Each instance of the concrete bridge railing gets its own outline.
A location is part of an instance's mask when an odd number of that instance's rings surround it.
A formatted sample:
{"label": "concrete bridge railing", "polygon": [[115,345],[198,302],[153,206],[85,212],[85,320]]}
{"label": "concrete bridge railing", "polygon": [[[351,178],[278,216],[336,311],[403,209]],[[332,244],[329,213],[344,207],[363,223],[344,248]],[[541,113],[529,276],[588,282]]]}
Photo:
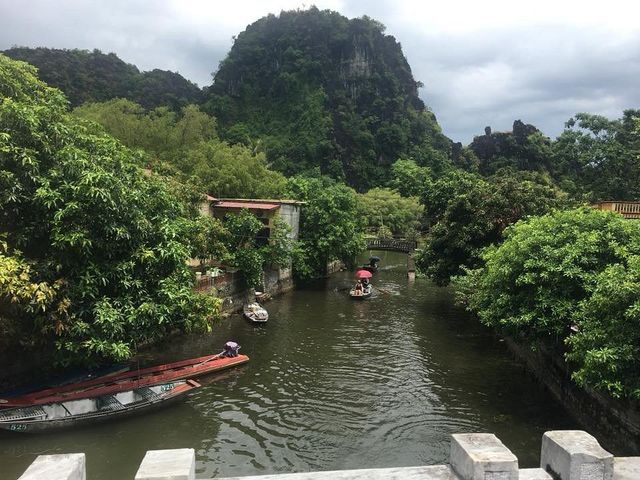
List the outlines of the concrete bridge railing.
{"label": "concrete bridge railing", "polygon": [[412,253],[417,247],[417,242],[412,240],[388,238],[369,238],[367,241],[367,249],[372,250],[387,250],[398,251],[406,253]]}
{"label": "concrete bridge railing", "polygon": [[[452,434],[449,465],[350,470],[239,477],[229,477],[223,480],[441,480],[640,480],[640,457],[615,457],[601,447],[595,438],[583,431],[550,431],[543,435],[539,468],[520,469],[515,455],[492,433]],[[195,453],[193,449],[147,451],[135,476],[135,480],[195,480]],[[19,480],[86,480],[85,455],[81,454],[44,455],[37,458]]]}

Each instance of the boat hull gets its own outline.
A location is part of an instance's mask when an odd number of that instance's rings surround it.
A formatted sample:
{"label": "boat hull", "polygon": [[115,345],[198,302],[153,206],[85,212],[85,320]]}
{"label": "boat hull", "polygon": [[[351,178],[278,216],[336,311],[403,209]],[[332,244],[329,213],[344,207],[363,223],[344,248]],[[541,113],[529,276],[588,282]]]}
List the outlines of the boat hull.
{"label": "boat hull", "polygon": [[[127,418],[133,416],[151,412],[173,404],[182,400],[194,389],[200,386],[197,382],[189,380],[178,385],[151,399],[134,403],[117,410],[100,410],[59,418],[51,418],[47,416],[40,418],[9,421],[2,421],[3,416],[9,416],[13,411],[26,410],[26,408],[11,409],[0,412],[0,429],[21,433],[38,433],[65,429],[90,425]],[[163,384],[159,387],[167,386],[172,384]],[[57,404],[49,404],[48,407],[52,407]]]}
{"label": "boat hull", "polygon": [[256,303],[252,303],[243,307],[243,314],[245,318],[254,323],[264,323],[268,321],[269,316],[267,310],[260,305]]}
{"label": "boat hull", "polygon": [[369,288],[369,289],[362,291],[359,292],[354,289],[351,289],[349,294],[352,299],[359,300],[367,299],[367,298],[371,297],[372,293],[372,288]]}
{"label": "boat hull", "polygon": [[4,399],[0,399],[0,413],[6,408],[36,406],[50,403],[111,394],[129,390],[135,387],[158,384],[166,382],[177,381],[200,376],[219,371],[248,362],[249,357],[245,355],[239,355],[235,357],[218,358],[217,355],[210,355],[172,363],[93,379],[75,384],[44,390],[21,396]]}

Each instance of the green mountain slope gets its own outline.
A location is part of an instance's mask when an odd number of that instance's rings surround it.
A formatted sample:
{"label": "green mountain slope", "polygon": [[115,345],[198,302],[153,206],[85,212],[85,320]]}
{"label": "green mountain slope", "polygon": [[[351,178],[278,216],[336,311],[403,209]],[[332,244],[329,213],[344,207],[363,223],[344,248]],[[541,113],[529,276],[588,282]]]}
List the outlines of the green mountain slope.
{"label": "green mountain slope", "polygon": [[231,142],[248,143],[259,137],[271,164],[288,175],[317,168],[360,189],[382,184],[388,177],[389,165],[400,157],[411,157],[421,164],[440,163],[449,156],[451,142],[442,134],[435,118],[418,96],[419,83],[415,81],[400,45],[393,36],[384,35],[384,26],[368,17],[349,19],[337,13],[312,7],[308,10],[283,12],[278,16],[270,15],[255,22],[238,35],[228,56],[221,63],[206,97],[204,108],[218,118],[222,135]]}
{"label": "green mountain slope", "polygon": [[15,47],[2,52],[13,59],[25,61],[37,67],[39,71],[39,77],[48,84],[56,87],[63,91],[73,107],[88,101],[100,102],[116,98],[127,98],[147,108],[166,106],[176,111],[188,103],[199,103],[202,93],[198,86],[175,72],[156,70],[141,73],[136,66],[124,62],[113,53],[105,54],[99,51]]}

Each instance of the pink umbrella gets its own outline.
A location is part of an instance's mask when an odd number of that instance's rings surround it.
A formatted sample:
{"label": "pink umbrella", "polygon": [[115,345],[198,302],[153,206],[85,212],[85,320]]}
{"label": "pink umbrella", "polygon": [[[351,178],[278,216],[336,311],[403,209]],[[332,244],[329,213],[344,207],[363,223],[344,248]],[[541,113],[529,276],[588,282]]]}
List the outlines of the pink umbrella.
{"label": "pink umbrella", "polygon": [[362,269],[355,271],[355,276],[357,279],[370,278],[372,277],[372,273],[367,270]]}

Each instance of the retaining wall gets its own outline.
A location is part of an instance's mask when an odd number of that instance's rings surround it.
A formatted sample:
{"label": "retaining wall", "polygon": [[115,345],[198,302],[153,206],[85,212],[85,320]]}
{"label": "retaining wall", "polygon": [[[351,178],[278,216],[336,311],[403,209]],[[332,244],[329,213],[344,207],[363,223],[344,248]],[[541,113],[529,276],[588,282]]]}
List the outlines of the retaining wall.
{"label": "retaining wall", "polygon": [[506,337],[505,342],[512,353],[527,365],[529,370],[570,413],[580,424],[598,437],[605,447],[618,452],[627,453],[640,452],[640,407],[637,402],[617,400],[607,395],[585,388],[580,387],[571,380],[571,373],[568,366],[560,356],[541,347],[534,351],[529,347],[516,342],[513,338]]}

